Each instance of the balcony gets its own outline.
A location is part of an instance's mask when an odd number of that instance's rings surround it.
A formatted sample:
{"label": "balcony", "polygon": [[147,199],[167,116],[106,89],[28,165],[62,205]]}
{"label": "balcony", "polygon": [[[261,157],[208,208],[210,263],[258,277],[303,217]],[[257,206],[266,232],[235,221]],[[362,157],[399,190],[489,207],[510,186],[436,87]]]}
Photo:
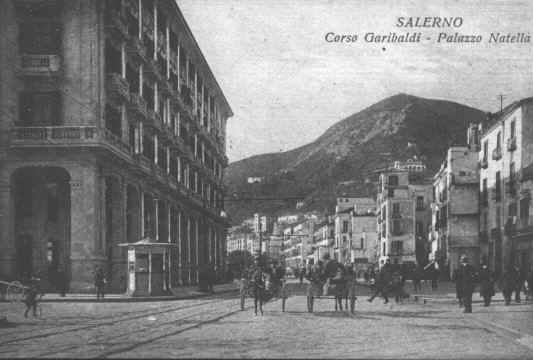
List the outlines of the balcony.
{"label": "balcony", "polygon": [[130,96],[130,102],[129,104],[132,110],[136,111],[136,112],[145,117],[149,116],[148,115],[147,105],[145,101],[139,94],[133,93]]}
{"label": "balcony", "polygon": [[147,56],[146,51],[144,44],[140,41],[138,37],[134,36],[131,36],[127,43],[126,50],[128,54],[132,59],[136,59],[139,61],[146,61]]}
{"label": "balcony", "polygon": [[111,34],[115,35],[121,39],[126,39],[128,36],[128,28],[122,16],[119,12],[113,11],[108,13],[106,19],[106,23],[105,27]]}
{"label": "balcony", "polygon": [[483,169],[487,169],[488,167],[488,160],[485,158],[479,161],[481,162],[479,163],[481,168]]}
{"label": "balcony", "polygon": [[501,148],[495,148],[492,153],[492,159],[494,160],[498,160],[502,158],[502,153]]}
{"label": "balcony", "polygon": [[11,142],[12,146],[23,145],[73,145],[80,142],[93,142],[97,137],[97,131],[96,127],[68,126],[49,126],[45,127],[15,127],[12,131],[12,138]]}
{"label": "balcony", "polygon": [[516,138],[514,137],[507,139],[507,149],[510,153],[511,152],[517,149]]}
{"label": "balcony", "polygon": [[108,95],[115,98],[127,100],[130,98],[129,91],[129,85],[126,79],[122,78],[122,76],[116,73],[112,73],[107,75],[107,87]]}
{"label": "balcony", "polygon": [[41,54],[22,54],[21,57],[21,74],[25,76],[33,76],[52,75],[56,74],[60,71],[61,67],[61,63],[60,56],[56,54],[49,55]]}
{"label": "balcony", "polygon": [[517,188],[516,181],[513,180],[515,179],[509,179],[506,183],[506,191],[509,195],[513,197],[517,195]]}
{"label": "balcony", "polygon": [[113,150],[118,150],[123,153],[130,154],[131,150],[128,144],[124,143],[121,138],[106,129],[98,129],[93,126],[47,126],[43,127],[15,127],[11,133],[11,147],[23,148],[34,147],[56,147],[54,146],[66,147],[87,146],[91,147],[104,145],[111,146]]}

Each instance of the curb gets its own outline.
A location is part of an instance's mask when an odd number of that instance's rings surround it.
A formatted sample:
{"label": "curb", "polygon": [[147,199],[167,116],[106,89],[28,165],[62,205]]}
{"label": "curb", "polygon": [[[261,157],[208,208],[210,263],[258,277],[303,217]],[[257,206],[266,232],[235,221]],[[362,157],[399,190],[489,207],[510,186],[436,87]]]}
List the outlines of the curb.
{"label": "curb", "polygon": [[[149,302],[168,301],[187,300],[201,298],[209,296],[234,292],[238,292],[240,289],[229,289],[227,290],[220,290],[212,294],[210,293],[201,293],[182,296],[165,296],[143,297],[125,297],[105,298],[101,300],[97,300],[95,294],[94,297],[80,298],[48,298],[44,297],[38,302],[45,303],[107,303],[130,302]],[[0,300],[0,303],[7,303],[10,301],[4,300]]]}

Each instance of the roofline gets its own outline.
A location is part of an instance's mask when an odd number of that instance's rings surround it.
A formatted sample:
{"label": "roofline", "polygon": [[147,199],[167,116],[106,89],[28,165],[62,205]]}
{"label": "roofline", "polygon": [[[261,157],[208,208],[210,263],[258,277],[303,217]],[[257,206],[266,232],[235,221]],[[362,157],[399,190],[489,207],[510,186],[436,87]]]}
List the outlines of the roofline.
{"label": "roofline", "polygon": [[215,77],[208,62],[205,57],[200,47],[189,26],[178,4],[177,5],[177,0],[170,0],[170,1],[177,11],[183,22],[185,29],[192,40],[192,41],[202,60],[205,64],[207,68],[209,75],[213,81],[221,95],[225,105],[229,113],[228,116],[229,117],[235,116],[223,91]]}
{"label": "roofline", "polygon": [[495,118],[492,122],[486,129],[481,132],[482,137],[489,133],[491,131],[512,112],[523,105],[527,103],[533,103],[533,97],[528,97],[514,102],[508,105],[502,110],[498,112],[493,114]]}

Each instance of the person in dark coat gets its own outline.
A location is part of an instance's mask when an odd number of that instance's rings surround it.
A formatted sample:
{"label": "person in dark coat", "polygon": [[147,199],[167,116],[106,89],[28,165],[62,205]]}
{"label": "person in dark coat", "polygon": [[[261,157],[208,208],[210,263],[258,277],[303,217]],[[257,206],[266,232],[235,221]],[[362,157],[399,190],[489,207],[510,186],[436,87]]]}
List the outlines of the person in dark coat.
{"label": "person in dark coat", "polygon": [[376,290],[372,296],[367,301],[372,302],[375,297],[380,294],[384,299],[384,303],[387,304],[388,302],[388,294],[391,289],[392,277],[392,267],[389,260],[387,261],[379,272],[377,276],[376,283]]}
{"label": "person in dark coat", "polygon": [[413,271],[412,275],[413,279],[413,283],[414,291],[420,291],[422,290],[421,283],[423,275],[423,272],[421,266],[417,266],[415,270]]}
{"label": "person in dark coat", "polygon": [[459,274],[459,268],[455,269],[453,274],[452,277],[452,281],[456,282],[455,283],[456,291],[456,299],[457,297],[459,303],[459,307],[463,307],[463,300],[461,284],[458,280]]}
{"label": "person in dark coat", "polygon": [[263,316],[263,311],[262,307],[265,294],[265,274],[258,260],[256,260],[255,266],[252,272],[252,278],[251,276],[254,301],[255,316],[259,313],[257,312],[258,308],[257,306],[259,302],[259,310]]}
{"label": "person in dark coat", "polygon": [[513,267],[509,267],[504,272],[501,278],[500,282],[500,286],[504,297],[505,305],[509,305],[511,301],[512,293],[515,290],[517,281],[516,276],[517,275]]}
{"label": "person in dark coat", "polygon": [[484,306],[488,307],[490,305],[492,296],[495,294],[494,289],[494,277],[492,273],[488,268],[487,265],[482,265],[479,273],[480,291],[480,295],[484,300]]}
{"label": "person in dark coat", "polygon": [[103,268],[99,267],[96,270],[94,277],[94,284],[95,284],[97,300],[101,298],[103,299],[104,297],[104,292],[105,282],[106,284],[105,274]]}
{"label": "person in dark coat", "polygon": [[30,310],[32,310],[33,316],[37,318],[37,311],[38,297],[40,292],[38,279],[34,278],[31,278],[29,285],[25,290],[23,300],[24,304],[26,305],[26,309],[24,315],[27,318]]}
{"label": "person in dark coat", "polygon": [[519,303],[521,302],[521,298],[520,294],[524,286],[525,278],[524,270],[523,272],[518,266],[515,266],[514,269],[516,282],[515,280],[515,286],[514,290],[515,294],[515,302]]}
{"label": "person in dark coat", "polygon": [[476,274],[475,270],[472,265],[469,264],[469,258],[464,254],[461,258],[461,263],[457,271],[456,286],[459,286],[460,291],[463,302],[465,308],[463,313],[472,313],[472,298],[475,286]]}
{"label": "person in dark coat", "polygon": [[437,266],[436,262],[431,268],[431,286],[432,290],[436,290],[438,289],[438,285],[439,271],[437,267]]}

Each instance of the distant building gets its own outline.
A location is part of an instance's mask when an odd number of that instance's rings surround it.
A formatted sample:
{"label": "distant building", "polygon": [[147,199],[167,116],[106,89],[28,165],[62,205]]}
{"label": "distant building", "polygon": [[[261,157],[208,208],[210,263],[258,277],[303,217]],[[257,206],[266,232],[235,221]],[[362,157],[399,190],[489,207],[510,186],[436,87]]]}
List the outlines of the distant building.
{"label": "distant building", "polygon": [[533,211],[531,203],[531,194],[533,190],[533,98],[527,98],[511,104],[498,113],[488,117],[486,122],[479,124],[481,149],[479,153],[480,175],[480,228],[481,258],[488,263],[490,269],[499,274],[508,266],[514,263],[526,269],[533,265]]}
{"label": "distant building", "polygon": [[380,175],[378,184],[377,209],[378,234],[380,243],[379,256],[380,267],[389,258],[392,263],[407,264],[427,264],[427,235],[431,219],[430,203],[432,191],[431,179],[427,178],[424,171],[420,171],[420,167],[406,168],[402,167],[401,164],[396,163],[393,167],[384,170]]}
{"label": "distant building", "polygon": [[441,270],[447,271],[450,276],[459,265],[459,258],[463,253],[469,256],[474,266],[478,267],[480,258],[479,229],[479,188],[478,153],[477,148],[465,146],[454,146],[448,150],[447,156],[433,180],[432,226],[430,234],[431,248],[429,260],[436,262]]}

